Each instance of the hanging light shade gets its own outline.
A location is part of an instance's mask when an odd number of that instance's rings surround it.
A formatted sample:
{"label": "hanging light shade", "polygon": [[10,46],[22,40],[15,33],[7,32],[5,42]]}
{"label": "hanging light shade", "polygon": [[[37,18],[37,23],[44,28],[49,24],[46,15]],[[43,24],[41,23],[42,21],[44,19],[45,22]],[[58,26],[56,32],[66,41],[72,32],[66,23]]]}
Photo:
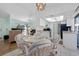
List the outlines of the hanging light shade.
{"label": "hanging light shade", "polygon": [[36,3],[36,7],[38,11],[43,11],[45,8],[46,4],[44,3]]}

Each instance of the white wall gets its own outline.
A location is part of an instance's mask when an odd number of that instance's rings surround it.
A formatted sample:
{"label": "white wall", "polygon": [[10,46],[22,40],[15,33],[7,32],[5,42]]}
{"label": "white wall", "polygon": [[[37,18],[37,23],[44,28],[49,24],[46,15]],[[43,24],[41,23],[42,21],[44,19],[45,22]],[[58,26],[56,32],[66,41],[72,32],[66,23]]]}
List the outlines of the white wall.
{"label": "white wall", "polygon": [[32,21],[35,28],[40,25],[40,18],[36,17],[31,18],[34,20]]}
{"label": "white wall", "polygon": [[5,18],[9,17],[9,14],[5,12],[5,11],[0,9],[0,18]]}
{"label": "white wall", "polygon": [[52,39],[53,38],[57,37],[55,36],[58,35],[58,23],[56,21],[55,23],[51,22],[49,23],[49,27],[51,30]]}
{"label": "white wall", "polygon": [[51,23],[49,23],[49,27],[51,30],[51,35],[53,38],[53,24]]}
{"label": "white wall", "polygon": [[0,36],[4,37],[2,36],[9,34],[8,32],[9,30],[9,25],[10,23],[8,18],[0,18],[0,28],[1,32],[0,30],[1,35]]}
{"label": "white wall", "polygon": [[45,28],[46,23],[47,22],[43,19],[40,19],[40,26],[44,26]]}
{"label": "white wall", "polygon": [[[10,26],[9,27],[10,22],[8,21],[10,21],[10,17],[8,13],[7,13],[3,10],[0,9],[0,37],[3,38],[3,36],[9,34],[9,28]],[[2,38],[2,40],[3,40],[3,39]]]}
{"label": "white wall", "polygon": [[23,25],[28,23],[26,22],[25,22],[12,18],[10,18],[10,30],[12,28],[16,28],[18,24]]}

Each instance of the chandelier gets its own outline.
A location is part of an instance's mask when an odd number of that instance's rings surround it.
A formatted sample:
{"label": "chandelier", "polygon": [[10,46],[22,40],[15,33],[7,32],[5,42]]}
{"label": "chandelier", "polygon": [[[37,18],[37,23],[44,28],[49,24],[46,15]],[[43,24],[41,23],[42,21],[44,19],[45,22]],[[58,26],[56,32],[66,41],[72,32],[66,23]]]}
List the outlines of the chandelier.
{"label": "chandelier", "polygon": [[46,4],[44,3],[36,3],[36,7],[38,11],[43,11],[45,8]]}

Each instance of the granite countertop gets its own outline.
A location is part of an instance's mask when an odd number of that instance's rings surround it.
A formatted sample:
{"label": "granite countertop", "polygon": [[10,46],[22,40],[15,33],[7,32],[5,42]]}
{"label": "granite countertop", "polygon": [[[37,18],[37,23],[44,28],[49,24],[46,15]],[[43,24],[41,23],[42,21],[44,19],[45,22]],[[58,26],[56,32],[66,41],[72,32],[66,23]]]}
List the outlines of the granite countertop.
{"label": "granite countertop", "polygon": [[71,34],[77,34],[75,32],[69,31],[63,31],[63,33],[69,33],[67,34],[71,33],[69,34],[73,33]]}

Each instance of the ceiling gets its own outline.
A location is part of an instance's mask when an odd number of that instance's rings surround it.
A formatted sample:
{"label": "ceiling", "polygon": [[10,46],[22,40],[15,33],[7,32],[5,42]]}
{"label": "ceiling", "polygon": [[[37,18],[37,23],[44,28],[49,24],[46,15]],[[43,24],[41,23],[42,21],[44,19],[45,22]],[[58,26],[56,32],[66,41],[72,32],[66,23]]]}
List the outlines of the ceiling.
{"label": "ceiling", "polygon": [[44,11],[38,12],[36,9],[36,4],[34,3],[0,3],[0,9],[4,11],[8,14],[12,16],[13,17],[25,18],[30,17],[49,17],[59,15],[66,14],[64,13],[71,12],[72,13],[76,8],[78,4],[74,3],[46,3],[46,6]]}

